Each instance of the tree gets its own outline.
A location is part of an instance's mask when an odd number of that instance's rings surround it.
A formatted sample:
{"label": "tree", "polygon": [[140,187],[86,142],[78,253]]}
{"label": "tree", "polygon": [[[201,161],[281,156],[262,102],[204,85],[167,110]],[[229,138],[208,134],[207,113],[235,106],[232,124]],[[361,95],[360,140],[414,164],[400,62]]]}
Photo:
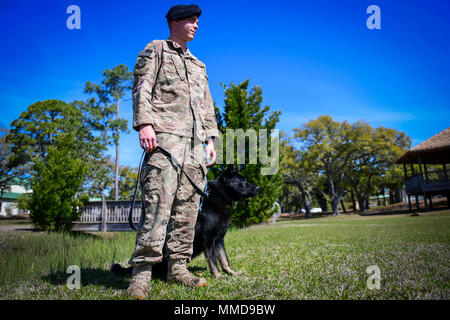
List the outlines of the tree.
{"label": "tree", "polygon": [[104,78],[100,85],[89,82],[86,82],[84,93],[97,94],[98,100],[93,98],[88,101],[90,105],[97,108],[97,113],[101,116],[102,122],[98,124],[99,128],[111,131],[111,138],[116,148],[114,183],[115,195],[115,200],[117,200],[119,195],[119,144],[120,132],[127,132],[127,121],[123,119],[120,119],[119,110],[120,100],[126,93],[126,91],[131,89],[132,72],[129,72],[127,66],[120,64],[111,70],[109,68],[102,72]]}
{"label": "tree", "polygon": [[404,169],[397,165],[392,165],[387,169],[383,178],[383,185],[389,189],[389,204],[393,204],[395,203],[402,202],[401,191],[404,184]]}
{"label": "tree", "polygon": [[[250,90],[248,89],[249,79],[237,85],[223,85],[225,96],[224,114],[221,114],[219,109],[215,107],[219,130],[223,133],[228,129],[240,129],[244,132],[249,132],[246,130],[254,130],[261,133],[260,129],[269,131],[274,129],[282,111],[269,112],[270,106],[261,107],[263,99],[261,87],[256,86]],[[259,158],[254,164],[247,164],[250,157],[251,141],[249,141],[243,151],[245,155],[245,164],[240,165],[240,174],[246,177],[249,182],[258,186],[261,189],[258,195],[244,202],[237,203],[232,209],[232,224],[239,226],[244,226],[265,221],[274,213],[273,205],[278,199],[282,191],[283,180],[280,172],[264,175],[260,173],[264,165]],[[219,166],[215,166],[210,172],[208,177],[216,177],[226,168],[226,164]],[[222,135],[223,141],[223,145],[228,147],[231,141],[227,141],[227,135]],[[238,164],[238,152],[233,151],[233,163]],[[262,152],[261,145],[265,142],[259,139],[259,152]],[[270,151],[272,140],[268,139],[267,144]],[[233,136],[233,142],[237,142],[237,138]],[[276,161],[281,160],[276,157]]]}
{"label": "tree", "polygon": [[11,162],[17,167],[26,164],[36,157],[42,159],[46,157],[48,152],[49,147],[54,145],[58,136],[62,134],[74,134],[74,140],[71,148],[79,157],[98,159],[106,149],[102,143],[101,138],[94,135],[93,128],[84,119],[83,110],[75,103],[68,103],[58,100],[46,100],[37,102],[29,106],[27,110],[21,113],[20,117],[11,123],[11,130],[6,138],[11,147]]}
{"label": "tree", "polygon": [[312,194],[321,209],[322,213],[327,213],[329,210],[329,197],[327,196],[328,192],[328,188],[327,179],[325,175],[317,174],[318,178],[316,179],[318,179],[315,186],[314,186]]}
{"label": "tree", "polygon": [[310,121],[301,128],[294,128],[295,133],[294,137],[300,141],[303,145],[302,149],[305,153],[306,159],[319,174],[323,174],[326,179],[328,192],[323,194],[331,204],[332,208],[332,215],[339,215],[339,204],[341,199],[344,194],[350,173],[348,169],[350,163],[353,155],[357,151],[354,142],[355,129],[346,121],[341,123],[334,121],[329,115],[319,117],[318,119]]}
{"label": "tree", "polygon": [[368,205],[369,195],[382,187],[382,179],[390,168],[394,165],[394,161],[410,148],[411,142],[409,137],[404,133],[389,128],[379,127],[375,129],[365,122],[357,122],[353,127],[355,131],[354,138],[354,143],[356,147],[356,151],[353,155],[353,160],[350,164],[352,174],[350,175],[351,187],[353,189],[358,200],[360,210],[364,212]]}
{"label": "tree", "polygon": [[33,223],[37,228],[49,231],[65,231],[70,230],[72,221],[78,219],[80,213],[77,208],[82,205],[86,198],[78,194],[84,177],[84,172],[86,168],[84,161],[77,156],[75,151],[72,147],[75,142],[75,137],[74,133],[58,135],[55,139],[53,144],[48,147],[46,157],[33,156],[33,168],[36,173],[32,180],[33,192],[29,201],[30,216]]}
{"label": "tree", "polygon": [[[120,170],[119,181],[119,200],[131,200],[133,197],[136,182],[137,178],[138,170],[139,169],[128,166],[121,166]],[[115,190],[111,188],[111,193],[108,198],[113,199],[115,194]],[[136,199],[140,199],[141,189],[142,188],[138,188]]]}
{"label": "tree", "polygon": [[9,132],[8,128],[1,127],[0,130],[0,194],[6,190],[12,183],[16,178],[23,178],[25,173],[26,167],[25,165],[19,166],[15,166],[12,160],[11,145],[6,139]]}
{"label": "tree", "polygon": [[106,150],[104,139],[98,132],[97,122],[98,116],[94,114],[94,110],[89,105],[79,101],[68,103],[58,100],[47,100],[37,102],[29,106],[26,111],[22,112],[19,118],[15,120],[11,123],[11,130],[5,139],[9,143],[11,148],[9,163],[14,168],[23,168],[25,165],[25,175],[32,176],[35,174],[30,166],[26,167],[31,161],[35,157],[42,159],[46,158],[49,147],[54,145],[58,136],[62,134],[74,134],[75,138],[71,148],[78,157],[82,157],[85,161],[87,167],[85,179],[84,183],[88,192],[90,193],[89,187],[93,180],[97,179],[97,173],[103,162],[104,154]]}
{"label": "tree", "polygon": [[[83,183],[83,190],[91,197],[100,198],[104,194],[106,190],[112,189],[114,184],[114,162],[109,155],[105,157],[100,159],[96,159],[92,161],[86,174],[85,179]],[[110,200],[114,199],[113,195]]]}
{"label": "tree", "polygon": [[304,151],[295,150],[292,140],[288,135],[282,132],[282,137],[281,148],[283,156],[283,159],[281,163],[282,173],[285,183],[287,184],[284,188],[288,188],[288,185],[294,185],[300,190],[301,196],[301,201],[306,213],[306,217],[311,217],[312,197],[312,192],[317,181],[317,174],[311,170],[311,166],[307,159],[306,154]]}
{"label": "tree", "polygon": [[334,216],[339,214],[339,205],[346,191],[350,191],[351,199],[355,207],[354,195],[358,200],[360,210],[364,211],[368,206],[369,194],[376,193],[384,186],[384,177],[393,165],[395,160],[408,149],[411,143],[405,133],[384,127],[372,128],[368,123],[361,121],[351,125],[346,121],[340,122],[333,121],[330,116],[321,116],[317,119],[309,122],[299,129],[295,129],[295,138],[302,143],[302,150],[304,154],[304,159],[310,166],[309,172],[315,172],[319,175],[315,178],[315,194],[324,211],[325,205],[319,194],[322,193],[324,199],[330,201]]}
{"label": "tree", "polygon": [[[73,212],[69,212],[68,207],[78,204],[77,199],[81,193],[81,189],[89,183],[95,176],[98,168],[98,164],[102,162],[104,152],[106,148],[101,135],[96,134],[95,119],[92,108],[82,102],[67,103],[57,100],[45,100],[30,105],[11,125],[12,129],[7,136],[6,141],[11,145],[11,164],[18,167],[28,164],[27,176],[31,178],[31,187],[33,191],[33,201],[26,201],[34,215],[37,226],[49,230],[65,230],[68,226],[68,219],[75,217]],[[49,216],[45,215],[45,210],[50,210]],[[64,201],[63,197],[68,197]]]}

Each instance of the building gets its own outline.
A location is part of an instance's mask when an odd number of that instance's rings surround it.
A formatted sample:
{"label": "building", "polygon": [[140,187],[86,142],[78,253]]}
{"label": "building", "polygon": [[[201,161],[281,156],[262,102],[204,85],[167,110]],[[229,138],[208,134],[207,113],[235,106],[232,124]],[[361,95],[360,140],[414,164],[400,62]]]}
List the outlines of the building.
{"label": "building", "polygon": [[14,183],[6,190],[2,193],[0,193],[0,216],[8,216],[27,213],[20,210],[17,206],[17,201],[19,197],[23,194],[33,192],[30,190],[28,190],[21,184],[19,179],[14,179]]}
{"label": "building", "polygon": [[[411,205],[411,195],[415,195],[417,209],[419,209],[418,198],[420,194],[424,198],[425,209],[432,208],[432,197],[436,195],[442,195],[447,197],[448,206],[450,207],[450,182],[449,178],[450,172],[450,127],[428,139],[410,150],[394,162],[398,164],[403,164],[405,179],[405,184],[409,205],[409,209],[412,210]],[[409,165],[412,176],[408,176],[407,166]],[[415,170],[414,165],[418,165],[418,169]]]}

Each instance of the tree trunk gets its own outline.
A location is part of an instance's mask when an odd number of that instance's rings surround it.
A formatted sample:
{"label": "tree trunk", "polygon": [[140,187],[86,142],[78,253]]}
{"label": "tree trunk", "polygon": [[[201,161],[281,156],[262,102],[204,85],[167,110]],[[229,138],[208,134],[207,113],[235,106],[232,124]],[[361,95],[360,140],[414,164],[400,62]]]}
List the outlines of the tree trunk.
{"label": "tree trunk", "polygon": [[[115,199],[117,202],[118,198],[119,191],[118,187],[119,173],[119,127],[117,127],[116,132],[117,137],[116,138],[116,150],[115,169],[115,184],[114,182],[115,190]],[[117,100],[117,108],[116,119],[119,120],[119,100]]]}
{"label": "tree trunk", "polygon": [[328,210],[327,201],[323,195],[319,192],[315,194],[320,207],[322,211],[322,213],[326,213]]}
{"label": "tree trunk", "polygon": [[351,195],[353,210],[355,213],[357,210],[355,198],[353,191],[351,191]]}
{"label": "tree trunk", "polygon": [[312,202],[311,197],[308,191],[306,190],[302,190],[302,194],[304,206],[305,210],[306,218],[310,218],[311,216],[311,211],[310,213],[311,208],[311,204]]}
{"label": "tree trunk", "polygon": [[344,191],[340,191],[332,194],[331,207],[332,205],[332,216],[335,216],[340,215],[339,210],[339,205],[340,201],[342,198]]}
{"label": "tree trunk", "polygon": [[390,187],[389,194],[389,204],[391,205],[395,203],[395,197],[394,192]]}
{"label": "tree trunk", "polygon": [[395,190],[395,203],[399,203],[402,202],[403,198],[402,200],[402,191],[401,187],[397,187]]}
{"label": "tree trunk", "polygon": [[359,195],[357,196],[358,200],[359,208],[361,212],[365,212],[367,206],[365,200],[365,196],[361,195]]}
{"label": "tree trunk", "polygon": [[333,181],[331,172],[330,171],[329,166],[327,166],[326,174],[327,176],[328,184],[328,188],[331,196],[332,216],[340,215],[339,214],[339,207],[338,209],[340,199],[342,195],[337,189],[338,189],[335,185]]}
{"label": "tree trunk", "polygon": [[381,191],[382,189],[383,204],[385,206],[387,205],[385,195],[385,189],[383,185],[382,187]]}
{"label": "tree trunk", "polygon": [[[119,173],[119,137],[117,136],[116,150],[115,169],[115,184],[114,182],[115,188],[115,199],[117,202],[118,198],[118,195],[119,191],[118,187]],[[117,133],[118,135],[118,132]]]}
{"label": "tree trunk", "polygon": [[332,216],[335,216],[340,215],[338,205],[339,207],[339,203],[340,199],[338,198],[333,198],[331,202],[332,210]]}
{"label": "tree trunk", "polygon": [[341,198],[340,202],[343,212],[346,213],[346,209],[343,201]]}

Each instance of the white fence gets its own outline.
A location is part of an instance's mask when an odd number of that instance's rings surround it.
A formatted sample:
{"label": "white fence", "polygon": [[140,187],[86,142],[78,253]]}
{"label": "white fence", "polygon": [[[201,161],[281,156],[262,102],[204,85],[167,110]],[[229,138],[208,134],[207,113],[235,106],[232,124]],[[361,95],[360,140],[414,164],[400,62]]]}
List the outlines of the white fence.
{"label": "white fence", "polygon": [[[80,217],[77,221],[74,221],[74,226],[71,230],[82,231],[107,231],[132,230],[128,224],[128,217],[132,201],[99,201],[97,202],[91,202],[81,209],[82,213]],[[141,214],[141,201],[135,201],[132,217],[132,221],[136,225],[139,221]]]}

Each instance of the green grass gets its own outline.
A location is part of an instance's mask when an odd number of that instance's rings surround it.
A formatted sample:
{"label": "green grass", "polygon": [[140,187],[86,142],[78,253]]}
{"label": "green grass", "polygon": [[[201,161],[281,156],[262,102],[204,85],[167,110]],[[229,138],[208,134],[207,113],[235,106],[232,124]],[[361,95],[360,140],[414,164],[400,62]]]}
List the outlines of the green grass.
{"label": "green grass", "polygon": [[[225,240],[233,269],[245,271],[243,275],[238,277],[227,276],[216,281],[209,273],[203,256],[193,260],[188,268],[196,275],[206,277],[209,283],[208,287],[197,289],[167,283],[161,279],[153,279],[150,299],[449,299],[450,287],[450,210],[422,214],[418,216],[399,215],[364,217],[356,215],[311,219],[285,220],[272,224],[255,226],[245,229],[229,231]],[[134,232],[98,234],[53,234],[33,232],[0,233],[0,299],[128,299],[124,294],[130,279],[118,277],[108,272],[113,262],[125,264],[133,251],[135,236]],[[81,290],[67,289],[66,282],[68,276],[65,271],[70,264],[81,267]],[[368,290],[367,284],[368,275],[365,270],[372,265],[377,265],[381,272],[381,289]]]}

